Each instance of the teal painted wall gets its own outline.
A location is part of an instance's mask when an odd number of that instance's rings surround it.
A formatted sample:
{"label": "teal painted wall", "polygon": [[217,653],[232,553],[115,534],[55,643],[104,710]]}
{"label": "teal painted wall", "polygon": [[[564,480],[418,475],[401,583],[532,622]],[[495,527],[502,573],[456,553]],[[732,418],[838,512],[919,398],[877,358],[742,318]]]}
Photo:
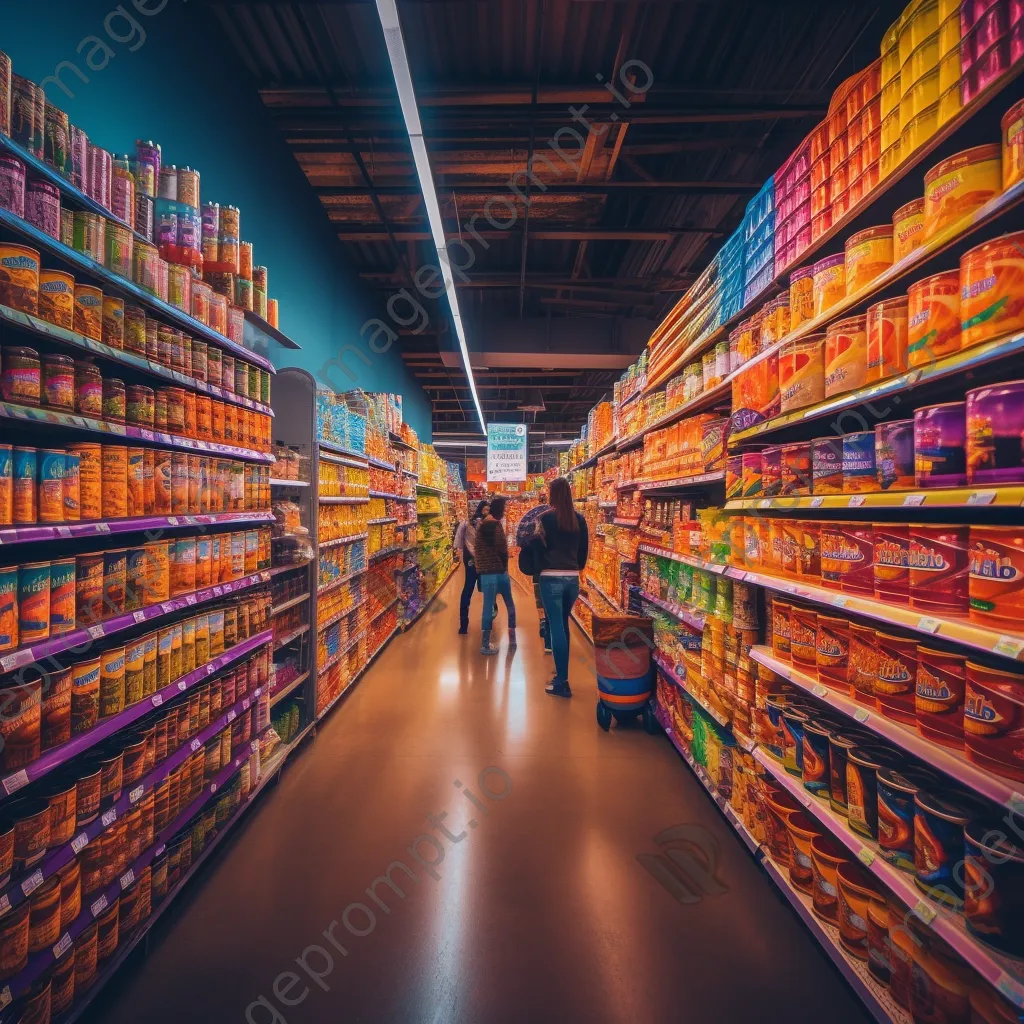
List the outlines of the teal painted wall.
{"label": "teal painted wall", "polygon": [[273,125],[254,86],[209,11],[190,10],[186,0],[3,0],[0,48],[10,55],[16,72],[40,83],[63,61],[73,62],[88,82],[66,67],[59,79],[74,94],[71,98],[55,84],[46,86],[47,100],[61,107],[97,144],[116,152],[132,152],[137,138],[159,141],[166,161],[200,170],[202,199],[240,207],[242,237],[254,244],[257,263],[268,266],[270,294],[280,300],[280,328],[303,347],[301,352],[277,348],[270,354],[276,366],[300,366],[337,391],[355,387],[403,394],[405,417],[423,439],[430,440],[431,412],[426,396],[401,359],[398,342],[386,352],[373,352],[359,330],[372,316],[387,319],[382,302],[362,285],[302,172]]}

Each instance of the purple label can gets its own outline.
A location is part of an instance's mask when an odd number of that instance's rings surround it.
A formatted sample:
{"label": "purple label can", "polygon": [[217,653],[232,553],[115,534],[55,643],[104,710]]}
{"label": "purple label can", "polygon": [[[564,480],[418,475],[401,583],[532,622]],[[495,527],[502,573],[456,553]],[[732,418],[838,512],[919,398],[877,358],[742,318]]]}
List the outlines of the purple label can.
{"label": "purple label can", "polygon": [[59,241],[61,232],[61,214],[60,193],[57,187],[45,181],[34,179],[27,183],[25,197],[25,219],[32,225]]}
{"label": "purple label can", "polygon": [[849,493],[857,493],[877,490],[879,486],[875,458],[875,431],[862,431],[844,435],[842,439],[842,468],[843,490]]}
{"label": "purple label can", "polygon": [[1012,381],[969,391],[966,395],[966,430],[968,483],[1005,484],[1024,482],[1024,381]]}
{"label": "purple label can", "polygon": [[177,204],[169,200],[157,199],[155,203],[156,220],[155,225],[157,246],[167,245],[174,246],[178,244],[178,230],[179,216],[176,208]]}
{"label": "purple label can", "polygon": [[77,126],[71,125],[70,130],[70,149],[71,181],[74,186],[85,192],[88,175],[88,135]]}
{"label": "purple label can", "polygon": [[136,145],[136,153],[133,169],[138,191],[150,197],[156,198],[161,166],[161,149],[159,145],[151,141],[145,141],[137,140]]}
{"label": "purple label can", "polygon": [[818,495],[841,493],[843,488],[843,453],[842,438],[815,438],[811,443],[812,494]]}
{"label": "purple label can", "polygon": [[966,403],[958,402],[925,407],[914,412],[915,485],[919,487],[961,487],[967,483],[966,455]]}
{"label": "purple label can", "polygon": [[911,418],[877,425],[875,429],[875,457],[878,483],[883,490],[899,490],[912,488],[915,483],[914,440],[914,422]]}
{"label": "purple label can", "polygon": [[177,245],[182,248],[200,250],[202,241],[202,223],[200,215],[197,211],[184,208],[178,213],[177,236]]}
{"label": "purple label can", "polygon": [[135,199],[134,230],[152,243],[155,227],[155,218],[154,201],[152,197],[141,192],[137,192]]}
{"label": "purple label can", "polygon": [[0,208],[8,210],[23,219],[25,215],[26,169],[22,161],[14,157],[2,156],[0,160]]}

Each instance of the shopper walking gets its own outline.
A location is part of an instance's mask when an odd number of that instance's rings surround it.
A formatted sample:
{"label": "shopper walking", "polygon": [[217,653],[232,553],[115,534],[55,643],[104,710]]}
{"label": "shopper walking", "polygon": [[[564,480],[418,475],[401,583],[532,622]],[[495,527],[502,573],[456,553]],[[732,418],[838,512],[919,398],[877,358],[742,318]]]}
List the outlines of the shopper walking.
{"label": "shopper walking", "polygon": [[488,515],[478,527],[474,552],[477,572],[480,576],[483,592],[482,638],[481,653],[491,655],[498,653],[498,647],[491,644],[491,633],[496,604],[496,596],[500,593],[506,606],[509,632],[509,648],[516,648],[516,613],[511,591],[511,582],[508,572],[508,554],[507,541],[501,521],[504,515],[505,499],[500,497],[491,501]]}
{"label": "shopper walking", "polygon": [[539,533],[543,534],[544,551],[540,579],[541,595],[546,614],[555,665],[555,676],[546,689],[547,694],[567,698],[572,696],[568,675],[569,655],[569,616],[579,593],[579,573],[585,567],[589,550],[589,539],[586,521],[574,508],[570,487],[565,478],[557,478],[550,484],[549,501],[552,508],[541,517]]}
{"label": "shopper walking", "polygon": [[464,584],[460,599],[460,622],[459,635],[468,634],[470,602],[478,581],[478,575],[474,554],[477,531],[481,521],[487,514],[489,507],[486,500],[482,500],[468,519],[459,523],[454,540],[455,557],[462,560],[464,571]]}

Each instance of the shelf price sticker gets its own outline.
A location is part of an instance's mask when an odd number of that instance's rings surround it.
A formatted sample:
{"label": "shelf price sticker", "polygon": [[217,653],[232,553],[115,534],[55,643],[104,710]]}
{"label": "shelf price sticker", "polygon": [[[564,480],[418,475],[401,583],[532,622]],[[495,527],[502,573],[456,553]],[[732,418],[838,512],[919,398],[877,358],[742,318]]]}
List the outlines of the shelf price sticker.
{"label": "shelf price sticker", "polygon": [[870,716],[870,711],[866,708],[859,708],[854,711],[853,717],[858,721],[862,723],[866,722]]}
{"label": "shelf price sticker", "polygon": [[177,526],[179,522],[177,517],[169,516],[167,520],[168,525],[173,526]]}
{"label": "shelf price sticker", "polygon": [[194,594],[186,594],[185,597],[186,604],[191,605],[196,605],[196,598]]}
{"label": "shelf price sticker", "polygon": [[919,899],[914,908],[915,915],[926,924],[931,924],[937,915],[937,911],[934,906],[922,899]]}
{"label": "shelf price sticker", "polygon": [[187,684],[186,680],[182,679],[177,682],[177,686],[179,691],[183,692],[187,688]]}
{"label": "shelf price sticker", "polygon": [[1006,636],[1001,636],[993,648],[994,653],[1015,658],[1019,657],[1024,648],[1024,639],[1017,638]]}
{"label": "shelf price sticker", "polygon": [[11,905],[9,895],[5,893],[0,899],[0,916],[6,914],[10,909]]}
{"label": "shelf price sticker", "polygon": [[73,839],[71,844],[73,852],[77,854],[89,844],[89,836],[85,833],[81,833]]}
{"label": "shelf price sticker", "polygon": [[849,498],[848,507],[859,507],[864,505],[866,500],[864,495],[854,495]]}
{"label": "shelf price sticker", "polygon": [[772,504],[772,500],[767,498],[765,499],[761,499],[758,503],[758,507],[762,509],[767,509],[771,508]]}
{"label": "shelf price sticker", "polygon": [[143,622],[146,618],[145,612],[141,610],[138,610],[133,613],[133,617],[136,624]]}
{"label": "shelf price sticker", "polygon": [[228,711],[226,716],[226,720],[228,724],[234,721],[237,716],[236,710],[232,709]]}
{"label": "shelf price sticker", "polygon": [[129,868],[120,878],[120,884],[122,891],[126,890],[135,880],[134,872],[132,868]]}
{"label": "shelf price sticker", "polygon": [[905,506],[914,506],[914,507],[923,505],[925,500],[926,495],[919,493],[905,495],[902,504]]}
{"label": "shelf price sticker", "polygon": [[193,738],[190,744],[190,748],[193,753],[199,749],[202,744],[198,738]]}
{"label": "shelf price sticker", "polygon": [[21,886],[22,891],[25,897],[30,896],[43,882],[43,874],[40,868],[27,878],[22,881]]}
{"label": "shelf price sticker", "polygon": [[57,531],[58,535],[65,538],[69,538],[72,536],[72,532],[70,528],[66,527],[58,526]]}
{"label": "shelf price sticker", "polygon": [[101,816],[101,822],[104,827],[108,827],[116,820],[117,816],[116,808],[110,808]]}
{"label": "shelf price sticker", "polygon": [[983,491],[974,491],[968,496],[967,503],[968,506],[986,506],[992,503],[996,497],[996,492],[992,490],[987,490]]}
{"label": "shelf price sticker", "polygon": [[99,522],[94,524],[94,529],[99,533],[104,533],[108,534],[111,532],[109,524],[103,522]]}
{"label": "shelf price sticker", "polygon": [[108,901],[105,893],[92,903],[89,910],[94,918],[98,917],[108,906]]}
{"label": "shelf price sticker", "polygon": [[824,496],[816,496],[818,497],[813,497],[810,503],[810,507],[817,508],[821,507],[824,502]]}
{"label": "shelf price sticker", "polygon": [[92,639],[97,639],[103,637],[105,634],[104,626],[101,624],[88,627],[87,632]]}
{"label": "shelf price sticker", "polygon": [[134,805],[136,803],[141,799],[145,792],[145,786],[141,784],[131,790],[129,794],[129,802]]}
{"label": "shelf price sticker", "polygon": [[858,853],[858,859],[866,866],[870,867],[876,857],[873,851],[866,847],[862,847]]}
{"label": "shelf price sticker", "polygon": [[27,785],[29,781],[27,771],[23,769],[3,779],[3,786],[7,794],[10,795]]}
{"label": "shelf price sticker", "polygon": [[4,672],[10,671],[18,665],[19,659],[17,655],[8,655],[0,658],[0,668]]}
{"label": "shelf price sticker", "polygon": [[829,690],[824,686],[820,684],[816,684],[812,689],[812,693],[819,698],[827,696]]}
{"label": "shelf price sticker", "polygon": [[12,1002],[12,997],[9,985],[5,985],[0,994],[0,1009],[6,1008]]}
{"label": "shelf price sticker", "polygon": [[161,693],[157,693],[152,696],[151,701],[153,706],[156,707],[160,706],[163,702],[163,696]]}
{"label": "shelf price sticker", "polygon": [[55,960],[59,960],[70,948],[73,940],[69,933],[65,932],[58,942],[53,947],[53,955]]}
{"label": "shelf price sticker", "polygon": [[939,620],[931,617],[921,617],[917,624],[917,628],[922,631],[934,634],[938,631],[942,624]]}

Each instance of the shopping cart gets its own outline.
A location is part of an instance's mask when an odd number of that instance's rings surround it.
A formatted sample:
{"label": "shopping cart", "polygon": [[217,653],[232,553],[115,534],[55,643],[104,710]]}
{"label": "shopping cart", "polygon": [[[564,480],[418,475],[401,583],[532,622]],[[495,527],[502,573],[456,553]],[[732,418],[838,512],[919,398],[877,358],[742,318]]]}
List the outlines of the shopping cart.
{"label": "shopping cart", "polygon": [[650,734],[658,731],[652,700],[655,683],[655,666],[650,655],[654,648],[652,619],[646,617],[626,615],[602,616],[594,614],[592,624],[595,653],[595,666],[599,695],[596,712],[598,725],[608,732],[613,716],[619,724],[642,717],[644,727]]}

